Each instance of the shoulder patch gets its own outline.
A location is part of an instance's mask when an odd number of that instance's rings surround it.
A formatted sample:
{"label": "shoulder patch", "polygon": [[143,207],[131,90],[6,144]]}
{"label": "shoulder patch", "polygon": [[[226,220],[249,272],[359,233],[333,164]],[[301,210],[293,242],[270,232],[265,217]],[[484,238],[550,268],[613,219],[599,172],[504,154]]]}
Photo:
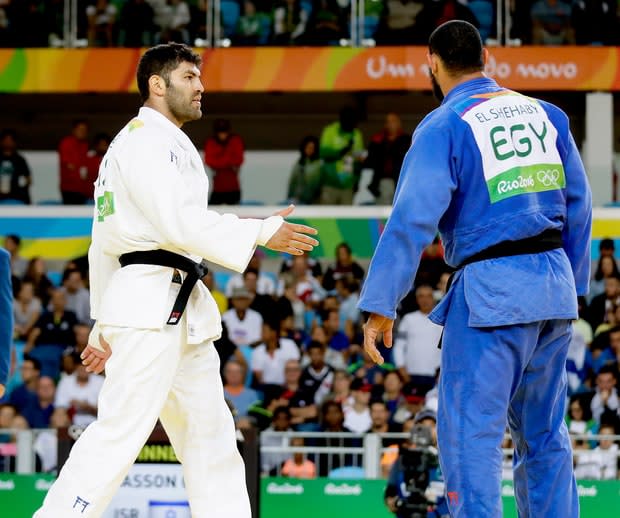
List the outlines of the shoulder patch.
{"label": "shoulder patch", "polygon": [[144,126],[144,122],[142,120],[135,118],[128,123],[128,128],[129,132],[131,132],[136,129],[140,128]]}

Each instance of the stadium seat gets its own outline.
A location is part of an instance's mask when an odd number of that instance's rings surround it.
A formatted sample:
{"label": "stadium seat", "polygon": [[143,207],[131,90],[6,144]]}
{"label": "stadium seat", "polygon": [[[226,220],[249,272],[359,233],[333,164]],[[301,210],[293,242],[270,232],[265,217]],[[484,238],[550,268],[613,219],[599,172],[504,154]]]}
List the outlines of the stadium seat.
{"label": "stadium seat", "polygon": [[43,199],[45,200],[39,200],[37,203],[37,205],[61,205],[63,204],[61,200],[47,199]]}
{"label": "stadium seat", "polygon": [[375,15],[365,15],[364,18],[364,38],[373,38],[377,30],[379,23],[379,17]]}
{"label": "stadium seat", "polygon": [[309,19],[313,11],[313,5],[311,1],[307,0],[302,0],[300,3],[300,9],[306,11]]}
{"label": "stadium seat", "polygon": [[223,30],[223,36],[229,38],[234,36],[240,16],[240,4],[233,0],[223,0],[220,5],[221,13],[221,18]]}
{"label": "stadium seat", "polygon": [[226,287],[233,273],[226,271],[214,271],[214,280],[217,287],[220,291],[225,292]]}
{"label": "stadium seat", "polygon": [[470,9],[478,21],[479,25],[479,30],[483,43],[490,36],[493,25],[495,21],[494,12],[494,6],[492,2],[488,0],[471,0],[466,4]]}
{"label": "stadium seat", "polygon": [[348,466],[336,468],[330,471],[327,478],[340,479],[365,479],[365,473],[363,467]]}
{"label": "stadium seat", "polygon": [[54,271],[49,271],[45,273],[54,286],[58,287],[61,286],[62,282],[62,277],[63,273],[62,272]]}
{"label": "stadium seat", "polygon": [[25,205],[22,201],[13,199],[2,199],[4,200],[0,200],[0,205]]}

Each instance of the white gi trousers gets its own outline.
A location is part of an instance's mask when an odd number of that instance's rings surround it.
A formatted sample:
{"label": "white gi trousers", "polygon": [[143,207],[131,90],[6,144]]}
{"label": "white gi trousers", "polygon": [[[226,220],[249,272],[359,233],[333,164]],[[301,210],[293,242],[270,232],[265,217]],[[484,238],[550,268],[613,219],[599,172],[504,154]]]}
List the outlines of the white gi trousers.
{"label": "white gi trousers", "polygon": [[193,518],[251,518],[251,510],[245,482],[245,473],[243,461],[237,449],[233,418],[225,401],[219,371],[219,356],[212,342],[195,345],[186,344],[186,316],[176,326],[166,325],[160,330],[144,330],[106,326],[102,330],[103,337],[109,342],[113,352],[106,365],[106,377],[98,400],[98,419],[85,430],[73,447],[67,461],[34,518],[96,518],[102,515],[131,467],[159,417],[168,435],[177,457],[182,464],[186,488]]}

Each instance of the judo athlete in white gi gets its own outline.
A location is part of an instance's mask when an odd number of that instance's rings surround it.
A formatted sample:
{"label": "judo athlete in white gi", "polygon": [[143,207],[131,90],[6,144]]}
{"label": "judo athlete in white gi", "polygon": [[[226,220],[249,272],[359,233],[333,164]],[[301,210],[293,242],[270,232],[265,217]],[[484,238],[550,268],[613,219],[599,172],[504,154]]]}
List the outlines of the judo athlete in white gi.
{"label": "judo athlete in white gi", "polygon": [[[198,278],[204,271],[198,265],[203,259],[243,272],[257,245],[298,255],[312,249],[318,242],[306,234],[317,233],[313,228],[284,222],[282,215],[290,214],[292,207],[264,220],[239,218],[230,214],[221,215],[207,209],[208,183],[199,153],[180,127],[183,123],[201,118],[200,58],[186,46],[172,43],[151,48],[142,56],[137,73],[138,86],[144,103],[137,117],[128,123],[115,138],[101,164],[95,192],[96,206],[89,257],[92,317],[97,320],[83,358],[90,371],[99,372],[105,363],[106,377],[99,399],[98,419],[82,433],[35,518],[101,517],[159,418],[181,463],[193,518],[251,518],[242,458],[237,450],[233,419],[224,399],[217,353],[212,343],[221,333],[220,315],[212,295]],[[189,288],[187,308],[178,307],[178,295]],[[151,262],[178,262],[178,268],[143,263]],[[191,284],[178,284],[190,278]]]}
{"label": "judo athlete in white gi", "polygon": [[374,343],[379,332],[390,346],[397,304],[411,288],[422,252],[439,231],[445,247],[446,262],[457,268],[449,291],[428,318],[444,327],[439,387],[438,446],[451,516],[462,518],[501,518],[502,437],[508,422],[515,444],[514,485],[520,518],[577,518],[579,512],[570,441],[564,421],[567,385],[565,366],[571,334],[571,320],[577,318],[577,296],[587,293],[590,267],[591,195],[583,165],[570,131],[568,118],[558,107],[502,88],[483,74],[487,56],[476,28],[463,21],[451,21],[437,28],[430,37],[428,61],[435,91],[446,99],[418,125],[404,161],[391,216],[376,248],[358,307],[371,313],[365,327],[365,348],[376,362],[383,361]]}

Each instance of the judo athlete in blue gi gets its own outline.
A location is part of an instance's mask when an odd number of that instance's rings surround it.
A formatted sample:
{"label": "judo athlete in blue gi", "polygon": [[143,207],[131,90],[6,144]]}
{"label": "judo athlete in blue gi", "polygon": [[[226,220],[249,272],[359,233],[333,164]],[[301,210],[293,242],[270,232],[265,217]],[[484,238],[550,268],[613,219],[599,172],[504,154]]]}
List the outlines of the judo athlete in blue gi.
{"label": "judo athlete in blue gi", "polygon": [[399,302],[411,288],[422,252],[440,230],[447,263],[457,268],[449,291],[429,317],[444,328],[439,389],[438,446],[451,516],[462,518],[502,517],[501,492],[502,439],[507,422],[515,443],[514,486],[520,518],[578,518],[579,512],[570,441],[564,419],[567,385],[565,367],[572,321],[577,315],[577,296],[587,293],[590,264],[591,194],[582,162],[570,131],[567,115],[553,105],[502,88],[482,73],[488,56],[476,29],[466,22],[452,21],[438,27],[429,38],[428,61],[435,92],[446,98],[417,128],[402,167],[392,212],[373,257],[358,307],[371,314],[364,327],[365,348],[377,363],[383,362],[374,342],[380,332],[389,347],[392,341],[392,326]]}
{"label": "judo athlete in blue gi", "polygon": [[10,257],[9,253],[5,249],[0,249],[0,399],[4,396],[7,379],[9,374],[10,358],[12,342],[13,328],[13,300]]}

